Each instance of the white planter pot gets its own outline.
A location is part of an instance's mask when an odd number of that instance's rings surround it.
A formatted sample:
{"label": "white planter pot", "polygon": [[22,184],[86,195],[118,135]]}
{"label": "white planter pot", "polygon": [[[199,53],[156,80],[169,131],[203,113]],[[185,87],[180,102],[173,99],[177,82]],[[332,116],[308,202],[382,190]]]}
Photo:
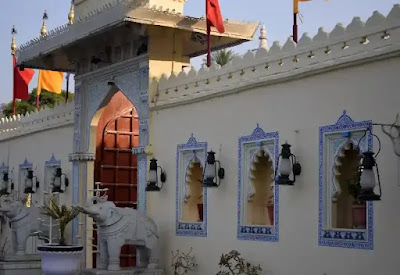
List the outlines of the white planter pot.
{"label": "white planter pot", "polygon": [[43,245],[37,247],[38,250],[42,257],[42,269],[43,275],[74,275],[78,274],[80,260],[83,248],[83,246],[59,246]]}

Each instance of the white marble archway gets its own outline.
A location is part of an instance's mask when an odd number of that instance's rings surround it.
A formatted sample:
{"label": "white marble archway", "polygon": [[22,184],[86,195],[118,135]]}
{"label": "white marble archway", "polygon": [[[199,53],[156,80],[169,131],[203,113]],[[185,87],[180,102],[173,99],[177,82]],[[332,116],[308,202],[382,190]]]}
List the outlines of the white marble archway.
{"label": "white marble archway", "polygon": [[[95,153],[94,143],[91,140],[91,125],[97,125],[96,120],[98,119],[96,113],[105,106],[107,105],[110,99],[117,91],[121,91],[134,105],[139,115],[139,141],[138,166],[138,210],[146,212],[146,194],[145,190],[146,184],[147,156],[144,149],[149,144],[149,128],[148,124],[149,116],[148,92],[149,88],[149,73],[148,58],[146,54],[138,57],[105,67],[94,72],[89,73],[76,77],[75,106],[75,112],[73,152],[69,157],[71,162],[73,162],[73,204],[84,204],[87,197],[87,191],[93,188],[93,177]],[[75,220],[73,224],[73,242],[82,244],[86,247],[87,236],[86,219],[82,216],[80,220]],[[86,267],[86,260],[82,265]]]}

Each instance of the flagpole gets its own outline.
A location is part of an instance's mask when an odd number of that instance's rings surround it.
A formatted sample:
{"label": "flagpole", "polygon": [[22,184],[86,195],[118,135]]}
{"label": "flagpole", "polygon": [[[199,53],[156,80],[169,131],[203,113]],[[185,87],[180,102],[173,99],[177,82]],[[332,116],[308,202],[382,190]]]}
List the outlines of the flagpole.
{"label": "flagpole", "polygon": [[39,70],[38,80],[38,84],[36,92],[36,103],[35,105],[36,109],[39,109],[39,105],[40,95],[42,89],[41,80],[41,70]]}
{"label": "flagpole", "polygon": [[206,0],[206,15],[207,33],[207,67],[210,67],[211,65],[211,28],[210,24],[208,20],[208,0]]}
{"label": "flagpole", "polygon": [[69,83],[70,73],[67,73],[66,78],[66,93],[65,100],[66,104],[68,102],[69,92]]}
{"label": "flagpole", "polygon": [[12,59],[13,67],[13,73],[12,71],[13,75],[13,100],[12,105],[13,115],[16,115],[16,110],[15,93],[15,68],[14,70],[15,66],[15,58],[14,54],[12,54],[13,60]]}
{"label": "flagpole", "polygon": [[16,43],[15,38],[16,30],[14,25],[11,32],[12,36],[11,50],[12,60],[12,64],[13,84],[13,98],[12,105],[13,115],[16,115],[16,111],[15,92],[15,70],[16,62],[15,58],[17,46]]}
{"label": "flagpole", "polygon": [[36,103],[36,109],[39,109],[39,98],[40,96],[37,90]]}
{"label": "flagpole", "polygon": [[293,40],[296,44],[298,41],[298,32],[297,17],[297,13],[293,13],[293,18],[294,22],[293,27]]}

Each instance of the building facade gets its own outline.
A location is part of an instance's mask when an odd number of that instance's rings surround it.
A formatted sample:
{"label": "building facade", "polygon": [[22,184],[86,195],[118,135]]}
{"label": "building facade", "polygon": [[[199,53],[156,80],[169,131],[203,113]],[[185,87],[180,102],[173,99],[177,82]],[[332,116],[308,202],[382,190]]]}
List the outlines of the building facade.
{"label": "building facade", "polygon": [[[23,116],[3,119],[0,125],[0,161],[12,177],[16,190],[22,195],[25,168],[31,166],[41,185],[32,197],[32,203],[42,204],[52,168],[60,165],[71,183],[62,197],[62,201],[72,204],[83,204],[98,182],[109,191],[110,198],[122,207],[133,207],[145,212],[156,221],[160,231],[162,266],[169,272],[172,250],[192,248],[199,265],[194,274],[213,274],[217,272],[220,254],[236,249],[251,262],[263,266],[263,274],[397,274],[399,267],[397,258],[400,241],[396,238],[400,223],[396,216],[396,202],[400,192],[399,158],[395,153],[398,139],[393,144],[376,123],[391,124],[399,111],[400,31],[400,5],[395,5],[387,17],[376,12],[365,22],[356,17],[346,28],[339,23],[330,34],[321,29],[312,39],[305,33],[296,45],[290,38],[282,47],[276,42],[267,50],[263,35],[260,48],[238,57],[222,68],[215,64],[208,68],[183,72],[191,57],[203,53],[204,46],[198,41],[205,32],[200,18],[189,32],[186,26],[170,25],[177,20],[189,20],[178,13],[163,15],[137,1],[106,2],[103,8],[94,5],[94,1],[87,0],[76,3],[78,17],[75,23],[19,48],[19,61],[22,66],[76,72],[76,102]],[[377,158],[383,195],[381,201],[358,204],[349,199],[352,191],[348,187],[358,169],[361,153],[370,150],[381,152]],[[287,141],[303,169],[293,186],[277,186],[274,180],[282,146]],[[69,236],[71,242],[85,244],[86,254],[83,265],[91,268],[96,262],[92,220],[82,216],[71,225]],[[251,39],[257,24],[229,25],[226,37],[214,35],[221,48]],[[210,149],[226,172],[218,188],[202,188],[201,183]],[[154,156],[168,178],[160,192],[146,192],[149,162]],[[116,42],[98,53],[94,50],[96,42],[112,36]],[[125,247],[124,266],[135,264],[133,248]],[[144,24],[146,15],[159,23],[155,25]],[[91,53],[78,52],[74,41]],[[88,40],[85,31],[92,32],[94,27],[96,35]],[[372,134],[379,136],[381,146]],[[186,47],[189,40],[194,47]]]}

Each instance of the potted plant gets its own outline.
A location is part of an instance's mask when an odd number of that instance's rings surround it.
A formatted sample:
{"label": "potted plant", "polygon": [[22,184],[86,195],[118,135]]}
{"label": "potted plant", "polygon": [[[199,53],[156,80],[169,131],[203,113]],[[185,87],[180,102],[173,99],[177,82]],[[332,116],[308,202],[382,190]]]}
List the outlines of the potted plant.
{"label": "potted plant", "polygon": [[366,204],[358,200],[358,195],[360,188],[359,179],[358,181],[358,176],[353,179],[349,180],[347,185],[349,194],[351,195],[353,199],[352,210],[352,218],[353,228],[364,229],[366,228]]}
{"label": "potted plant", "polygon": [[259,275],[262,270],[262,269],[260,265],[256,266],[253,265],[248,262],[243,258],[242,258],[240,253],[235,250],[233,250],[227,254],[222,254],[219,265],[221,269],[216,275],[242,275],[240,274],[247,275]]}
{"label": "potted plant", "polygon": [[188,253],[184,253],[179,250],[176,250],[175,254],[172,250],[172,261],[171,266],[173,269],[174,275],[181,275],[188,274],[189,272],[194,270],[197,266],[197,264],[195,258],[192,254],[192,247]]}
{"label": "potted plant", "polygon": [[[59,206],[57,200],[57,196],[53,196],[44,204],[44,214],[59,223],[59,237],[58,244],[51,244],[51,239],[47,245],[41,245],[37,248],[42,257],[42,268],[43,274],[78,274],[79,262],[83,248],[82,246],[67,245],[65,237],[66,226],[81,212],[75,207],[68,207],[64,205]],[[50,224],[49,228],[52,232],[52,227]]]}

